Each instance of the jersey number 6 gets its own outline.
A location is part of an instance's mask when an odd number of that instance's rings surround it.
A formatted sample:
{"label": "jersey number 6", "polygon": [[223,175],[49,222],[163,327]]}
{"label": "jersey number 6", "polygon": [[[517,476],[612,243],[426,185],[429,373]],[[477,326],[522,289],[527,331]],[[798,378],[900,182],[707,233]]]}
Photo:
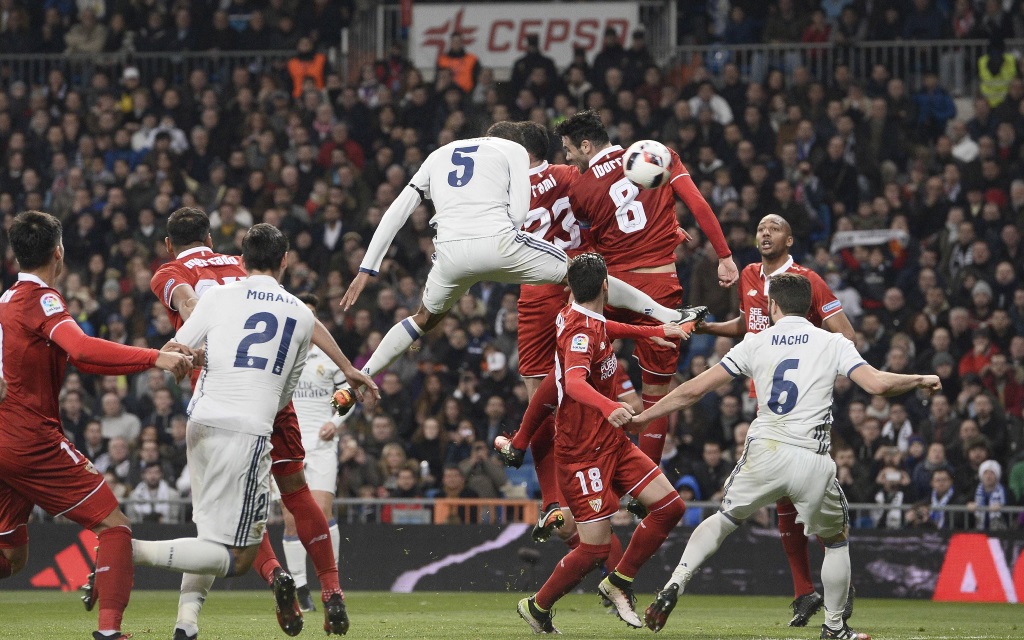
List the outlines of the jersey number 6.
{"label": "jersey number 6", "polygon": [[[779,415],[787,414],[793,409],[797,401],[799,393],[796,383],[785,379],[786,371],[798,369],[799,359],[786,359],[779,363],[773,375],[773,380],[769,400],[767,405],[772,412]],[[781,400],[784,393],[785,399]]]}
{"label": "jersey number 6", "polygon": [[[250,356],[248,352],[253,345],[269,342],[277,335],[278,327],[278,318],[268,312],[259,312],[251,316],[246,320],[244,328],[248,330],[256,329],[262,322],[265,326],[262,331],[250,334],[243,338],[238,345],[233,367],[266,370],[269,359],[257,356]],[[291,339],[296,326],[296,319],[288,317],[286,320],[272,371],[274,375],[281,375],[290,346]]]}

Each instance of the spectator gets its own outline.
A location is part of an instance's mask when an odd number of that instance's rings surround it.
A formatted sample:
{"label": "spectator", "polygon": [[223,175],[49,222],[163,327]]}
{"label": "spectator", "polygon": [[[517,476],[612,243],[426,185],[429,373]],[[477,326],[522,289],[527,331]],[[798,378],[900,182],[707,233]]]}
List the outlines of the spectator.
{"label": "spectator", "polygon": [[476,55],[467,51],[464,46],[463,34],[456,32],[451,35],[449,50],[438,55],[436,64],[438,71],[445,69],[451,72],[453,82],[465,94],[471,94],[479,77],[481,66]]}
{"label": "spectator", "polygon": [[[450,465],[445,467],[442,482],[442,492],[439,497],[450,499],[472,499],[478,497],[476,493],[466,485],[466,477],[458,466]],[[464,524],[475,522],[477,509],[461,506],[451,512],[448,524]]]}
{"label": "spectator", "polygon": [[107,439],[102,436],[102,427],[100,421],[93,418],[88,421],[84,427],[82,439],[81,443],[76,443],[76,447],[90,460],[96,463],[102,455],[107,454],[108,443]]}
{"label": "spectator", "polygon": [[70,28],[64,37],[66,45],[65,54],[97,54],[103,51],[107,36],[107,30],[105,26],[97,21],[97,16],[91,8],[87,8],[79,13],[78,22]]}
{"label": "spectator", "polygon": [[103,437],[109,440],[119,438],[131,442],[136,441],[141,431],[141,423],[138,417],[126,411],[120,397],[115,393],[107,393],[103,395],[101,407],[102,413],[100,417]]}
{"label": "spectator", "polygon": [[466,459],[459,463],[459,468],[465,478],[466,487],[479,497],[486,498],[496,498],[500,496],[501,489],[507,484],[507,479],[502,465],[492,454],[491,448],[484,441],[478,441],[473,444],[470,456]]}
{"label": "spectator", "polygon": [[1005,529],[1008,525],[1001,511],[1002,507],[1008,504],[1006,490],[1000,482],[1002,471],[1000,464],[993,460],[987,460],[980,465],[980,480],[974,493],[974,499],[966,506],[975,512],[977,529],[986,531]]}
{"label": "spectator", "polygon": [[153,463],[144,467],[142,471],[142,480],[129,495],[131,502],[127,515],[134,522],[178,523],[180,506],[176,501],[178,496],[164,478],[161,464]]}
{"label": "spectator", "polygon": [[951,529],[956,519],[954,515],[939,508],[959,504],[955,491],[951,472],[947,469],[941,467],[934,470],[931,475],[930,485],[931,489],[930,500],[930,519],[938,529]]}
{"label": "spectator", "polygon": [[307,37],[303,37],[298,40],[297,55],[288,61],[287,70],[292,82],[292,96],[297,98],[303,95],[307,88],[307,82],[312,83],[312,89],[323,90],[327,71],[327,60],[325,54],[315,51],[312,39]]}

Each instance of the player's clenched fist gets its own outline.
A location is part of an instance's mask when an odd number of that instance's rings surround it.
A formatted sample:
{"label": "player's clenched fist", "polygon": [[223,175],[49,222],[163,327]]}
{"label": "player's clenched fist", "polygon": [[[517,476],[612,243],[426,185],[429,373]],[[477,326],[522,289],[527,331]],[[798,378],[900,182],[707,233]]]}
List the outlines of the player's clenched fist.
{"label": "player's clenched fist", "polygon": [[156,361],[155,366],[160,369],[171,372],[177,380],[181,380],[192,372],[192,357],[181,353],[168,351],[161,351],[158,356]]}
{"label": "player's clenched fist", "polygon": [[940,378],[936,375],[923,375],[921,381],[918,385],[918,388],[926,391],[931,395],[941,392],[942,388]]}
{"label": "player's clenched fist", "polygon": [[628,424],[633,418],[632,408],[624,403],[620,403],[621,406],[613,411],[607,418],[610,423],[615,427],[620,428]]}

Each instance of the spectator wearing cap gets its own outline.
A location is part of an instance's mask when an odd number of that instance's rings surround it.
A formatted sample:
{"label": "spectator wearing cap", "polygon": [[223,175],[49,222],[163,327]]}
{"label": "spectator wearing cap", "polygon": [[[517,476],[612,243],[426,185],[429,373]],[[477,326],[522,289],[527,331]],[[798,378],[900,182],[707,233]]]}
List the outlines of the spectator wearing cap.
{"label": "spectator wearing cap", "polygon": [[876,483],[879,487],[874,497],[874,501],[880,508],[871,510],[871,517],[875,527],[885,529],[897,529],[901,527],[903,522],[903,513],[900,508],[905,502],[909,502],[909,496],[904,489],[911,483],[906,473],[892,466],[886,466],[877,474]]}
{"label": "spectator wearing cap", "polygon": [[548,80],[553,81],[559,77],[554,62],[550,57],[544,55],[540,49],[539,36],[535,34],[527,34],[525,39],[526,53],[513,63],[512,74],[510,84],[513,91],[517,92],[526,85],[527,80],[536,68],[543,69]]}
{"label": "spectator wearing cap", "polygon": [[1007,524],[1000,508],[1008,504],[1008,498],[1006,490],[1001,483],[1002,467],[996,460],[985,460],[979,467],[979,481],[973,493],[974,499],[966,506],[975,512],[977,530],[985,531],[1005,529]]}
{"label": "spectator wearing cap", "polygon": [[485,370],[479,385],[480,394],[484,397],[499,396],[503,398],[511,397],[512,387],[515,381],[507,366],[508,358],[503,352],[496,350],[490,350],[484,360]]}
{"label": "spectator wearing cap", "polygon": [[972,333],[972,349],[961,357],[958,367],[958,373],[962,377],[968,374],[980,375],[988,366],[992,356],[999,351],[992,342],[990,330],[986,327],[979,327]]}

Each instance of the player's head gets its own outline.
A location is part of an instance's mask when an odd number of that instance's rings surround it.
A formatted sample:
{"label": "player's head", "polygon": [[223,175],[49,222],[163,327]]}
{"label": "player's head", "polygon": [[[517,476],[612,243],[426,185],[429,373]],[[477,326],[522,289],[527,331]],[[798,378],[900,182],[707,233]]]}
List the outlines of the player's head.
{"label": "player's head", "polygon": [[762,218],[757,227],[757,247],[762,257],[771,260],[787,254],[794,241],[790,224],[778,214],[768,214]]}
{"label": "player's head", "polygon": [[51,214],[30,210],[21,213],[16,216],[9,230],[9,240],[21,271],[32,272],[56,262],[56,275],[59,275],[63,267],[64,248],[62,242],[62,227],[60,221]]}
{"label": "player's head", "polygon": [[522,127],[520,123],[509,121],[500,121],[491,125],[485,134],[489,137],[495,137],[511,141],[521,145],[524,144]]}
{"label": "player's head", "polygon": [[242,257],[248,273],[260,272],[279,278],[287,264],[286,258],[289,246],[287,239],[281,231],[274,226],[264,223],[260,223],[252,226],[245,235],[242,242]]}
{"label": "player's head", "polygon": [[773,320],[786,315],[806,316],[810,308],[812,298],[810,281],[802,275],[787,273],[782,273],[771,278],[769,289],[769,315]]}
{"label": "player's head", "polygon": [[606,263],[602,256],[596,253],[584,253],[575,257],[569,262],[568,271],[568,282],[576,302],[585,303],[596,301],[607,289],[607,279],[608,275]]}
{"label": "player's head", "polygon": [[549,137],[547,129],[544,126],[532,121],[527,121],[519,123],[522,130],[523,144],[529,154],[531,161],[536,162],[544,160],[548,156],[549,144]]}
{"label": "player's head", "polygon": [[599,114],[592,110],[585,110],[577,113],[558,124],[555,129],[555,134],[561,137],[563,148],[567,162],[576,166],[582,173],[588,169],[590,159],[600,151],[609,145],[610,141],[607,132]]}
{"label": "player's head", "polygon": [[315,315],[319,307],[320,301],[319,297],[312,293],[305,292],[297,295],[298,300],[307,306]]}
{"label": "player's head", "polygon": [[182,207],[175,211],[169,216],[167,224],[167,236],[165,241],[169,254],[176,255],[180,252],[199,245],[212,246],[212,240],[210,236],[210,221],[206,213],[200,209],[193,207]]}

